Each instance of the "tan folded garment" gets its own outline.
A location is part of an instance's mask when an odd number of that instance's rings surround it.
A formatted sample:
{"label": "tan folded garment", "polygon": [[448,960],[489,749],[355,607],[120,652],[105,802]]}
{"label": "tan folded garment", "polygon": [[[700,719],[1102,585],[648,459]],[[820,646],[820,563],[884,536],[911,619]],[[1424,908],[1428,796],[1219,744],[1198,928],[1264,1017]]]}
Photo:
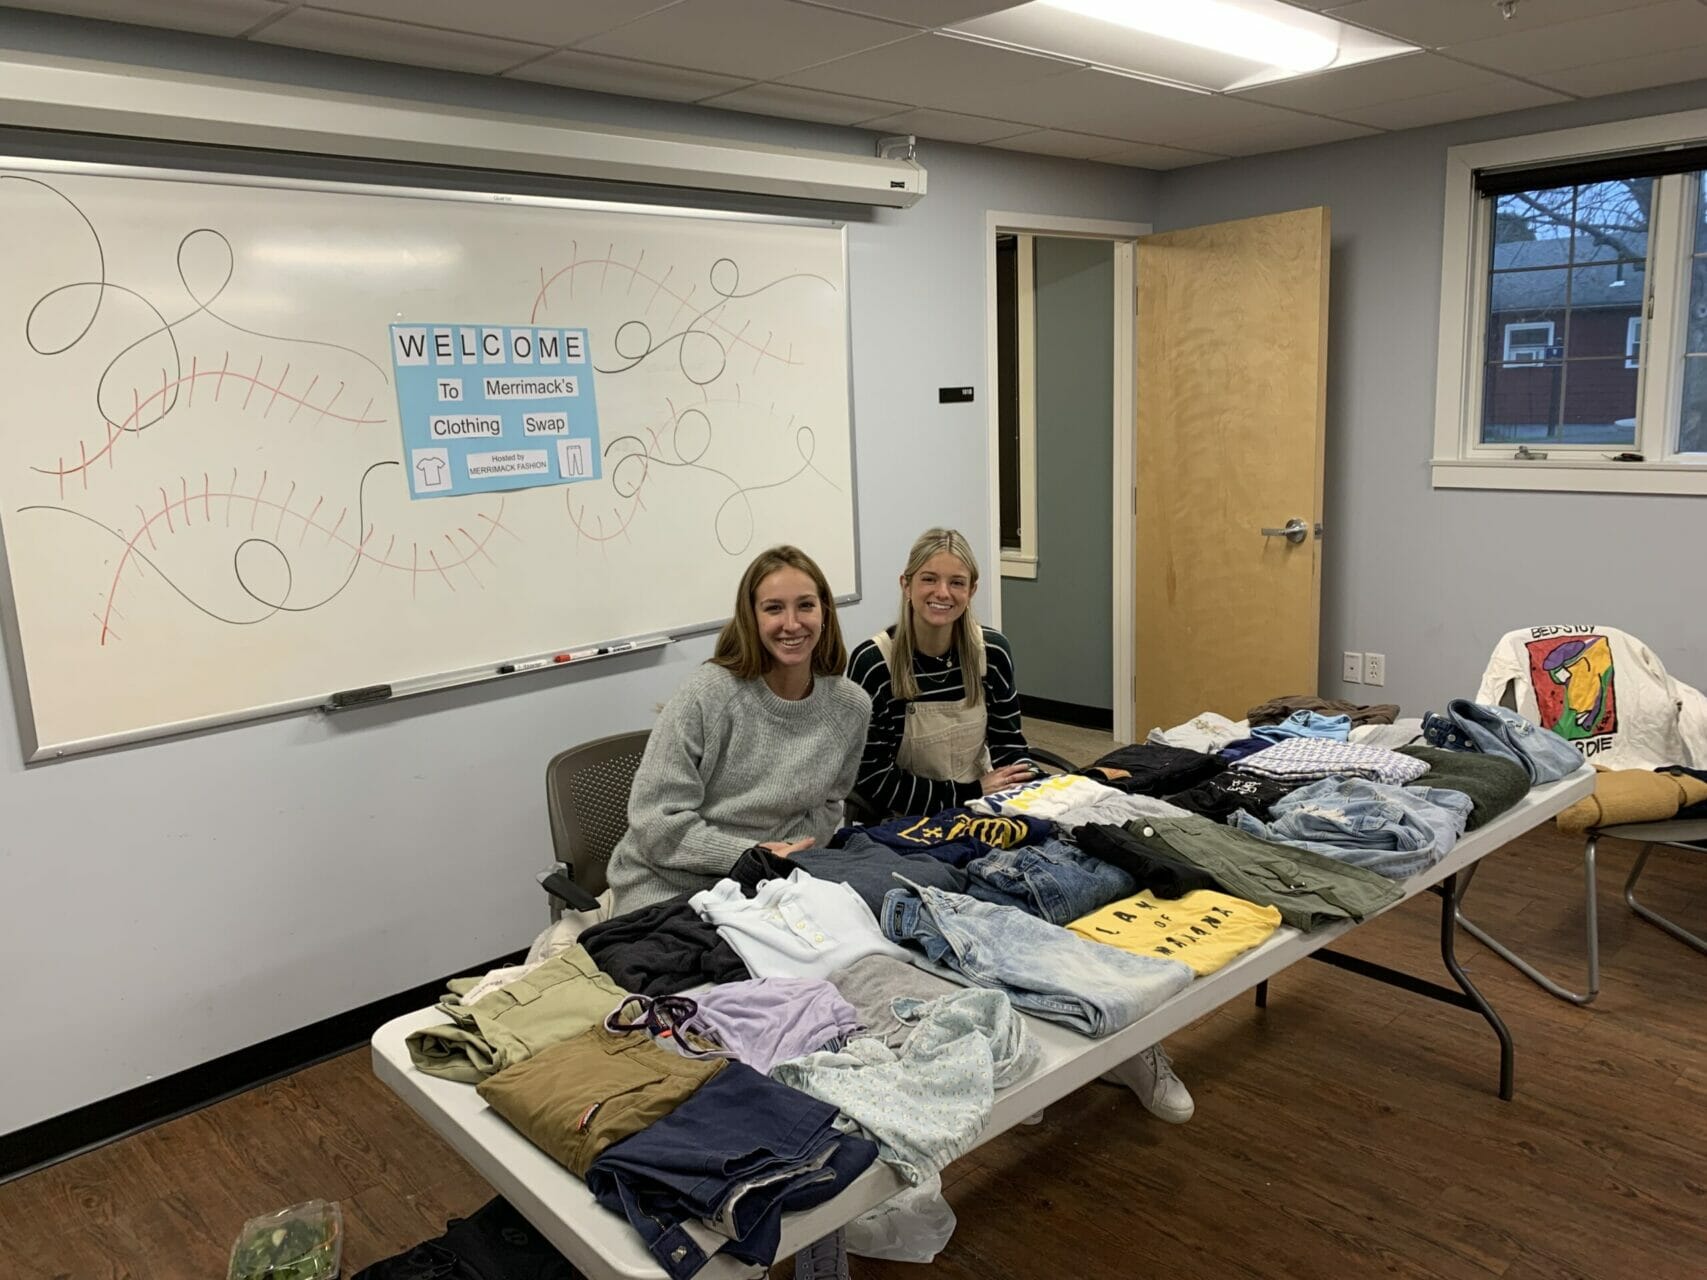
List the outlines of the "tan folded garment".
{"label": "tan folded garment", "polygon": [[1565,834],[1581,834],[1590,829],[1632,823],[1664,821],[1674,817],[1680,808],[1707,801],[1707,784],[1686,775],[1665,774],[1642,770],[1601,770],[1596,774],[1594,795],[1577,802],[1560,813],[1556,820],[1558,829]]}

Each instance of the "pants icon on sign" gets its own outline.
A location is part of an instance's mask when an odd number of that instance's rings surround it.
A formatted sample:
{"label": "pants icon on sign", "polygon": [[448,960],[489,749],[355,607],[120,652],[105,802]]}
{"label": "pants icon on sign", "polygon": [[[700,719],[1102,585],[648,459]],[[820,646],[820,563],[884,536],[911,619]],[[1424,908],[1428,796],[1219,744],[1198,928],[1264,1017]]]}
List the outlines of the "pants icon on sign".
{"label": "pants icon on sign", "polygon": [[557,441],[561,477],[568,480],[593,478],[590,438],[575,438]]}
{"label": "pants icon on sign", "polygon": [[411,478],[415,492],[420,493],[450,490],[453,486],[448,457],[448,450],[443,448],[412,449],[410,457]]}

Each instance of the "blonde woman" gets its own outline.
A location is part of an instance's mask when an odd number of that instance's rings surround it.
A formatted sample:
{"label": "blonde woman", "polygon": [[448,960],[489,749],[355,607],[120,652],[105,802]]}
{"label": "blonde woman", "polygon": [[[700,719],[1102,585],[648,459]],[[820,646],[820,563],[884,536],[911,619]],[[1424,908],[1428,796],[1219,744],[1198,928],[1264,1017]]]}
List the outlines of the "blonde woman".
{"label": "blonde woman", "polygon": [[980,625],[969,609],[980,579],[976,559],[965,537],[957,531],[933,527],[916,539],[900,578],[901,604],[897,623],[858,645],[852,655],[847,673],[872,699],[872,716],[857,780],[859,798],[883,814],[930,815],[1029,779],[1036,774],[1023,733],[1011,649],[1001,632]]}
{"label": "blonde woman", "polygon": [[[980,579],[976,558],[963,534],[933,527],[915,541],[900,579],[901,603],[898,623],[855,647],[848,673],[871,698],[872,711],[856,789],[860,800],[885,814],[931,815],[1033,777],[1036,773],[1023,732],[1011,649],[1001,632],[980,625],[969,609]],[[1193,1115],[1194,1101],[1159,1043],[1109,1071],[1104,1078],[1129,1087],[1152,1114],[1169,1123],[1183,1123]]]}
{"label": "blonde woman", "polygon": [[612,915],[716,884],[744,850],[758,843],[785,857],[827,839],[842,823],[844,799],[853,787],[870,709],[868,695],[842,674],[847,656],[829,583],[815,561],[795,547],[779,546],[763,552],[745,569],[731,618],[721,631],[713,655],[667,702],[648,741],[629,796],[630,829],[613,851],[608,867]]}

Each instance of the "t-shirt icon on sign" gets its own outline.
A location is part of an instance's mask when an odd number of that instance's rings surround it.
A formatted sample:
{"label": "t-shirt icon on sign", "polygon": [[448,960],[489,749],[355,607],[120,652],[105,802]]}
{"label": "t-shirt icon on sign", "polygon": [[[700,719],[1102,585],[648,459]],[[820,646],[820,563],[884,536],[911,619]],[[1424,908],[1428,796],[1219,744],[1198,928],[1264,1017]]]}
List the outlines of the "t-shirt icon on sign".
{"label": "t-shirt icon on sign", "polygon": [[414,491],[418,493],[447,490],[452,487],[452,482],[447,448],[424,448],[411,450],[411,475]]}
{"label": "t-shirt icon on sign", "polygon": [[589,479],[593,476],[590,438],[582,437],[557,441],[561,477],[567,479]]}

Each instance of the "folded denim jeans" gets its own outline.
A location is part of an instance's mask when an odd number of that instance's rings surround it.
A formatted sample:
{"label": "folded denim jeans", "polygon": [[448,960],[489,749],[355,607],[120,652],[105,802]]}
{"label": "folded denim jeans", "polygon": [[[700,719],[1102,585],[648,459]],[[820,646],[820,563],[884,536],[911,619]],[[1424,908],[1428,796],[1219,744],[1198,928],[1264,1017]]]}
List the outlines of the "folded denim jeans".
{"label": "folded denim jeans", "polygon": [[1293,791],[1274,804],[1267,824],[1245,812],[1234,813],[1229,824],[1258,838],[1305,849],[1396,879],[1403,879],[1432,867],[1449,852],[1464,829],[1473,805],[1469,797],[1457,791],[1419,787],[1401,787],[1358,779],[1332,778]]}
{"label": "folded denim jeans", "polygon": [[926,959],[970,984],[1005,991],[1015,1007],[1094,1037],[1109,1035],[1140,1019],[1191,982],[1192,969],[1176,961],[1135,955],[1080,938],[1015,908],[991,904],[926,886],[906,885],[888,892],[879,921],[891,940],[908,942],[924,950]]}
{"label": "folded denim jeans", "polygon": [[1583,766],[1583,758],[1574,746],[1553,732],[1543,729],[1509,708],[1475,703],[1467,699],[1455,699],[1446,707],[1449,717],[1480,751],[1513,758],[1527,770],[1532,786],[1549,783],[1570,775]]}
{"label": "folded denim jeans", "polygon": [[996,851],[967,865],[972,882],[965,892],[978,900],[1016,907],[1053,924],[1064,925],[1136,890],[1136,881],[1124,871],[1062,840],[1052,839],[1037,845]]}

